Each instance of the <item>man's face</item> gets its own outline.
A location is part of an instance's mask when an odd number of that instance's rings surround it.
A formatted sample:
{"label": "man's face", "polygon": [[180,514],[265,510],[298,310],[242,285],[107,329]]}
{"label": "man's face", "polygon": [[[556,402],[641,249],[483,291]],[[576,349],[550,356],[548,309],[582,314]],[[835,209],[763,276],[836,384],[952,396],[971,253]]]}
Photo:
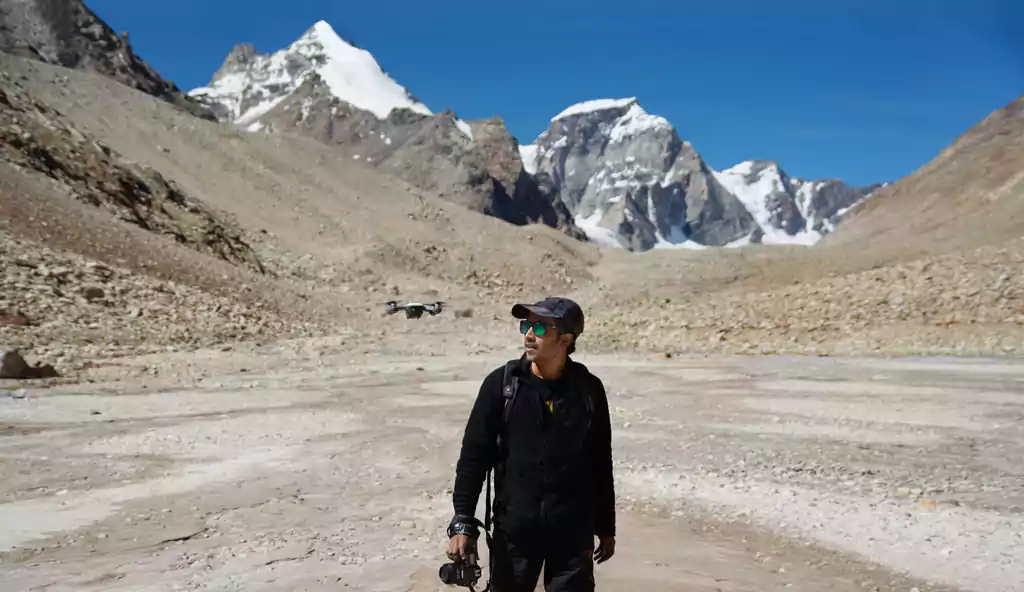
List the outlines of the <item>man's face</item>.
{"label": "man's face", "polygon": [[[531,324],[524,337],[524,344],[527,359],[532,362],[556,359],[564,355],[567,349],[563,335],[556,327],[554,319],[531,315],[525,321]],[[540,323],[544,327],[538,332],[537,327],[534,323]]]}

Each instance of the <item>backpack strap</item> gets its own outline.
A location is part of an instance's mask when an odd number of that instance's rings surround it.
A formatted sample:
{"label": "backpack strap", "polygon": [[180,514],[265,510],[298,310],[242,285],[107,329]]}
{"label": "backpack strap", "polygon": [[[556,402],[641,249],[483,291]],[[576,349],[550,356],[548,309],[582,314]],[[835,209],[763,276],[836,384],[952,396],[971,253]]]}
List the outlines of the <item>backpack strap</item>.
{"label": "backpack strap", "polygon": [[503,428],[507,424],[518,389],[519,385],[519,378],[513,373],[518,365],[518,360],[510,361],[505,364],[502,391],[504,402],[501,424]]}
{"label": "backpack strap", "polygon": [[[504,442],[503,434],[511,412],[519,386],[519,377],[514,373],[521,360],[511,360],[505,363],[502,386],[503,406],[497,440],[499,451]],[[489,533],[491,525],[491,488],[492,470],[487,470],[484,530]]]}

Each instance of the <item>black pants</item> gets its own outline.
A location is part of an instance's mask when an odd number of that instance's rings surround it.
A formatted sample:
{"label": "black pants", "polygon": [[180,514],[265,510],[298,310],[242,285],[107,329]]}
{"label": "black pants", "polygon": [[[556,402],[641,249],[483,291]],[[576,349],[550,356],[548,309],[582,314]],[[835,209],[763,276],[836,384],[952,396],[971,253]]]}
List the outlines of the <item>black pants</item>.
{"label": "black pants", "polygon": [[546,537],[514,538],[496,526],[493,538],[491,551],[493,557],[490,589],[494,592],[534,592],[543,567],[545,592],[593,592],[595,588],[593,550],[593,535]]}

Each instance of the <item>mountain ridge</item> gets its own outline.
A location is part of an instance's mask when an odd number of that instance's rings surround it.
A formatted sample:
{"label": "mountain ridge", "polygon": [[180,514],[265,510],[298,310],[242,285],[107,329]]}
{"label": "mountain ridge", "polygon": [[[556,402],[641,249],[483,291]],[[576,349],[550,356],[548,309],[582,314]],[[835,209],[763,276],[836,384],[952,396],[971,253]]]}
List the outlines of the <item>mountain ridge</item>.
{"label": "mountain ridge", "polygon": [[121,83],[162,99],[200,118],[214,121],[215,115],[160,74],[134,52],[127,33],[118,34],[80,0],[65,0],[58,2],[47,0],[0,0],[0,51],[19,55],[47,63],[75,69],[95,71],[112,78]]}
{"label": "mountain ridge", "polygon": [[[222,121],[230,121],[252,132],[296,132],[310,135],[350,153],[351,157],[388,171],[425,190],[437,191],[463,206],[493,215],[513,224],[541,223],[562,229],[566,234],[610,247],[641,251],[652,248],[675,247],[741,246],[749,244],[813,244],[836,226],[846,208],[867,194],[859,188],[851,188],[840,182],[799,182],[799,189],[780,182],[755,195],[747,185],[708,167],[689,141],[679,137],[673,125],[661,115],[647,113],[637,97],[591,99],[568,106],[551,118],[548,129],[530,143],[523,143],[508,132],[502,119],[490,119],[505,129],[483,144],[476,142],[473,121],[461,121],[450,108],[436,113],[386,74],[371,53],[346,41],[325,21],[319,20],[286,48],[260,55],[247,43],[236,44],[207,84],[188,92],[211,106]],[[558,127],[597,117],[592,134],[606,135],[604,143],[583,149],[603,153],[605,145],[636,141],[653,145],[638,147],[649,170],[645,179],[632,179],[633,193],[606,197],[602,207],[580,202],[583,194],[551,161],[541,167],[539,143],[556,132]],[[671,164],[685,152],[697,177],[689,178],[684,164],[671,184],[676,197],[658,197],[646,204],[649,194],[636,194],[636,189],[650,190],[655,171],[670,175]],[[621,166],[614,151],[600,167],[608,174]],[[491,170],[488,165],[501,160],[518,170]],[[343,71],[351,79],[348,84],[331,83]],[[564,146],[545,146],[545,150],[564,148],[571,154],[570,133]],[[315,95],[328,100],[298,101],[294,97]],[[447,132],[451,124],[466,137],[462,140]],[[518,152],[518,164],[508,159],[510,148]],[[606,211],[611,204],[621,204],[609,218]],[[333,98],[354,108],[349,109],[329,101]],[[828,185],[829,192],[822,198],[818,190]],[[668,185],[663,184],[656,190],[661,196]],[[306,84],[324,87],[310,90]],[[311,116],[318,109],[327,113]]]}
{"label": "mountain ridge", "polygon": [[[566,205],[591,239],[609,246],[638,250],[654,248],[703,248],[709,246],[737,247],[752,244],[812,245],[834,229],[847,210],[878,188],[878,184],[856,189],[834,179],[808,181],[788,175],[773,159],[751,159],[718,172],[705,162],[691,142],[682,138],[667,119],[647,112],[636,97],[591,99],[568,106],[550,120],[549,127],[532,142],[519,148],[527,170],[551,174]],[[580,176],[580,162],[588,172]]]}

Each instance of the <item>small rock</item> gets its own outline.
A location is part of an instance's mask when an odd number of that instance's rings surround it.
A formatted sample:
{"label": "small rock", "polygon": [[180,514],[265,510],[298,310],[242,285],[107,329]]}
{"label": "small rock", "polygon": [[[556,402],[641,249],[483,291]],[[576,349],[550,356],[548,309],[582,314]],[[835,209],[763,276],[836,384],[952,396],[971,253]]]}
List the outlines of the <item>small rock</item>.
{"label": "small rock", "polygon": [[105,297],[105,291],[101,288],[97,286],[88,286],[83,288],[82,293],[85,298],[89,301],[93,301],[101,299]]}
{"label": "small rock", "polygon": [[10,350],[6,351],[0,350],[0,378],[15,379],[22,379],[27,378],[30,371],[30,368],[28,364],[17,350]]}

